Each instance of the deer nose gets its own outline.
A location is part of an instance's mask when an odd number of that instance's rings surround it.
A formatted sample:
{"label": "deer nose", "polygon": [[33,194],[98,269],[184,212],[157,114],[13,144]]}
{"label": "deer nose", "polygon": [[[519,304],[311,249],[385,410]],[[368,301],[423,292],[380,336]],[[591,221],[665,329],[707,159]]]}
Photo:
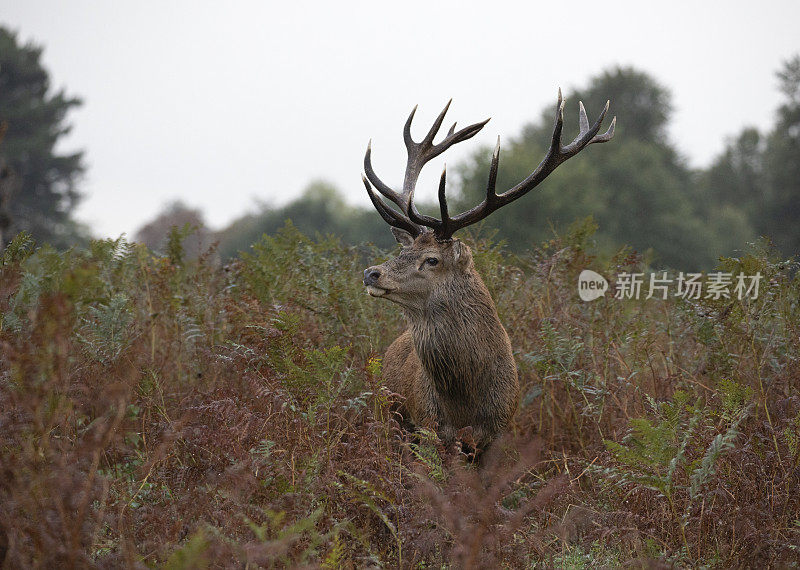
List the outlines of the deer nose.
{"label": "deer nose", "polygon": [[364,277],[363,281],[364,285],[369,286],[376,284],[381,274],[380,270],[374,267],[369,267],[364,272]]}

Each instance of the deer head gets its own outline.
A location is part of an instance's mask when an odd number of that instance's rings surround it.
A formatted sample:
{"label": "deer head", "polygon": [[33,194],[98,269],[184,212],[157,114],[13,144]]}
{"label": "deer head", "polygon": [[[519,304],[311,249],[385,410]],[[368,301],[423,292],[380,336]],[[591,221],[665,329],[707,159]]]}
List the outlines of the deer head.
{"label": "deer head", "polygon": [[392,232],[403,247],[400,255],[379,266],[374,266],[365,270],[364,282],[370,295],[390,300],[413,312],[419,312],[427,305],[433,292],[437,291],[444,293],[451,291],[453,283],[474,270],[470,248],[458,240],[437,240],[432,232],[423,232],[416,238],[405,230],[392,227]]}
{"label": "deer head", "polygon": [[[495,191],[500,151],[499,136],[491,161],[485,198],[480,204],[461,214],[450,217],[445,193],[446,169],[442,171],[438,192],[440,219],[419,213],[413,200],[417,180],[424,165],[456,143],[469,139],[479,132],[489,119],[457,131],[455,122],[441,143],[434,144],[433,140],[441,126],[450,103],[445,106],[422,141],[414,142],[409,131],[417,107],[412,110],[405,124],[403,134],[408,156],[402,192],[396,192],[378,178],[371,164],[371,140],[365,153],[363,183],[376,210],[390,226],[402,249],[399,256],[383,264],[365,269],[363,281],[370,295],[391,300],[410,310],[418,309],[434,291],[453,289],[443,286],[474,271],[470,249],[452,236],[456,231],[486,218],[489,214],[521,197],[542,182],[555,168],[590,144],[609,141],[613,137],[616,116],[605,133],[598,133],[609,106],[608,102],[591,128],[583,104],[579,102],[579,134],[567,145],[562,144],[564,99],[559,88],[554,128],[548,152],[535,170],[517,185],[500,194]],[[373,184],[381,195],[397,207],[392,207],[372,189]]]}

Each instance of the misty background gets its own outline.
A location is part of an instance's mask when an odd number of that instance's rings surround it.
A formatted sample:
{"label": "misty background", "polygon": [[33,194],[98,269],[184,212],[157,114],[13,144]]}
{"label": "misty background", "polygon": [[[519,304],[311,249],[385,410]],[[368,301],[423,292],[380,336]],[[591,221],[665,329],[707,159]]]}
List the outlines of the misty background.
{"label": "misty background", "polygon": [[592,119],[611,98],[610,116],[618,116],[615,140],[587,148],[526,197],[487,219],[479,231],[494,231],[514,249],[525,249],[592,215],[599,247],[611,249],[627,244],[651,255],[655,262],[682,269],[712,266],[718,255],[732,255],[762,235],[770,236],[784,256],[800,251],[800,43],[796,29],[800,6],[794,1],[707,3],[574,2],[566,5],[505,2],[306,3],[114,2],[2,1],[0,7],[0,119],[8,124],[0,155],[14,179],[4,184],[2,211],[7,237],[23,229],[59,247],[124,233],[158,249],[172,225],[194,224],[198,249],[218,240],[220,255],[229,258],[291,219],[304,233],[335,233],[350,243],[391,244],[390,232],[369,203],[360,178],[366,142],[372,138],[374,167],[385,181],[399,186],[406,161],[401,128],[413,105],[420,104],[412,131],[419,139],[449,98],[455,99],[446,120],[464,125],[493,117],[480,134],[430,163],[416,188],[419,201],[433,201],[442,164],[447,162],[452,209],[469,207],[481,200],[492,145],[500,134],[502,147],[497,191],[509,187],[533,171],[547,149],[558,87],[566,95],[565,139],[577,131],[577,100],[583,100]]}

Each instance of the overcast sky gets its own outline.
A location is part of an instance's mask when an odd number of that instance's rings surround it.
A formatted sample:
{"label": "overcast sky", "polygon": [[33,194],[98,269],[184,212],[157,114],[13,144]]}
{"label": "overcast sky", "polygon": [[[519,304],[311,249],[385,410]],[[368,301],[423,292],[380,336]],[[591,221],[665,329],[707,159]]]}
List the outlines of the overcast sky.
{"label": "overcast sky", "polygon": [[[692,166],[705,166],[722,150],[725,139],[747,126],[769,128],[780,100],[774,73],[786,59],[800,52],[800,1],[655,2],[637,1],[507,2],[429,1],[379,2],[157,1],[0,0],[0,22],[46,48],[43,59],[55,86],[84,99],[84,105],[67,117],[74,128],[62,150],[84,149],[88,171],[82,185],[86,197],[77,214],[99,236],[130,235],[175,198],[202,209],[212,227],[219,228],[262,202],[278,206],[299,195],[312,179],[329,179],[355,204],[369,205],[359,176],[367,140],[373,138],[373,164],[386,181],[399,183],[406,162],[401,128],[413,104],[421,105],[415,120],[417,139],[449,98],[455,99],[447,118],[463,125],[493,117],[478,137],[454,148],[419,181],[418,196],[433,198],[442,161],[454,165],[478,145],[517,135],[521,127],[554,102],[558,90],[585,86],[589,78],[614,65],[636,66],[672,90],[675,108],[670,134]],[[567,101],[566,120],[577,121],[577,101]],[[624,109],[613,107],[611,111],[624,126]]]}

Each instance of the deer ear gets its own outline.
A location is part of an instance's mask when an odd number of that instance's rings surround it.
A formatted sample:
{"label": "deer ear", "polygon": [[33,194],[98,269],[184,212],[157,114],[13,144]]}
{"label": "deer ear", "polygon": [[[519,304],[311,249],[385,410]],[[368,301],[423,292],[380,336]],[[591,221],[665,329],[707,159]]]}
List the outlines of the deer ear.
{"label": "deer ear", "polygon": [[391,230],[395,238],[399,244],[403,247],[407,247],[411,246],[414,242],[414,237],[410,233],[405,230],[391,226]]}
{"label": "deer ear", "polygon": [[454,240],[452,243],[452,249],[454,261],[459,265],[463,267],[467,267],[472,259],[470,248],[458,240]]}

